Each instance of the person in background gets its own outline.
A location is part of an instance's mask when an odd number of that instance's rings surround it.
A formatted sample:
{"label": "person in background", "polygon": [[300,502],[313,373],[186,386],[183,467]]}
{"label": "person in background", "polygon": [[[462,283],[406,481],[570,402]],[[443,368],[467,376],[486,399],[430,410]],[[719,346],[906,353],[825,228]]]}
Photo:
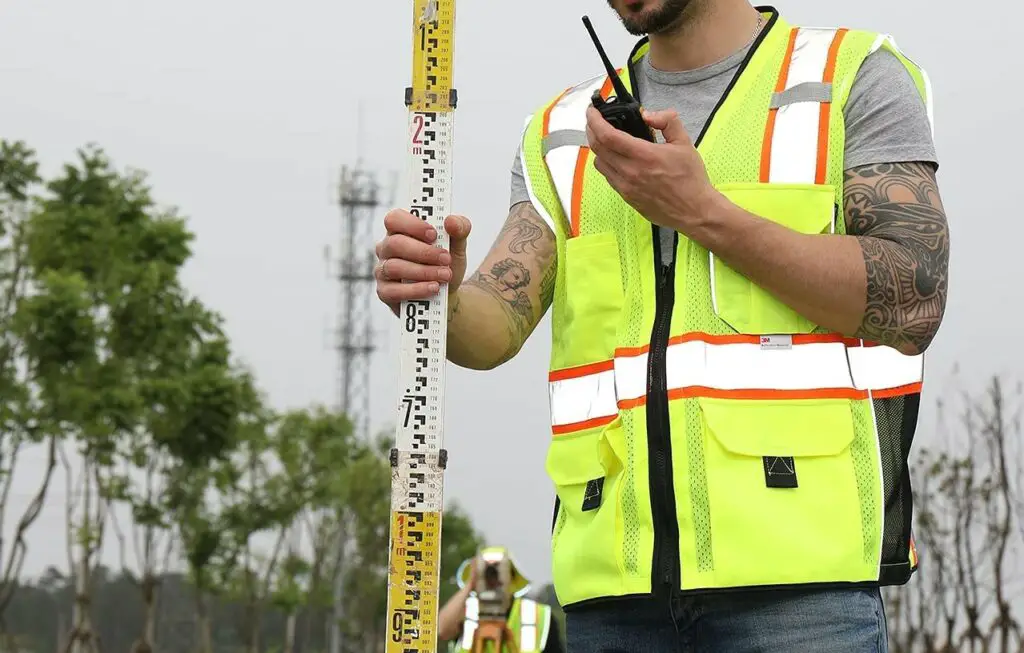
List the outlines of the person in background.
{"label": "person in background", "polygon": [[481,549],[477,556],[464,562],[457,571],[458,591],[445,604],[438,614],[438,635],[440,640],[449,642],[449,653],[470,653],[474,651],[500,652],[481,646],[481,640],[497,630],[504,631],[512,638],[512,646],[503,646],[501,653],[565,653],[558,627],[552,616],[551,606],[526,597],[531,583],[522,575],[506,547],[492,546]]}

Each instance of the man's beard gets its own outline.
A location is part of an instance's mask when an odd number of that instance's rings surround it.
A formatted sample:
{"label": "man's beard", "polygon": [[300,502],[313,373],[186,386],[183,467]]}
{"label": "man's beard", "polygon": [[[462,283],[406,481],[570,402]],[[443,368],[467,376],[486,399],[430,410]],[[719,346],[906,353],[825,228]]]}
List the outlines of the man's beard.
{"label": "man's beard", "polygon": [[628,8],[626,15],[620,17],[625,28],[631,35],[638,36],[668,32],[672,31],[685,21],[694,0],[665,0],[664,4],[654,12],[642,11],[634,15],[630,14]]}

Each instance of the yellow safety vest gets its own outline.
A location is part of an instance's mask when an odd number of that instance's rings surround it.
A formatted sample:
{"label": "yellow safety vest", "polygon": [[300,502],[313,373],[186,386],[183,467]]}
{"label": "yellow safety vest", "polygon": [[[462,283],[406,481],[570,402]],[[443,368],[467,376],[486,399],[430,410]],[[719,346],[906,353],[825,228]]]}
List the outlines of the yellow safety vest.
{"label": "yellow safety vest", "polygon": [[[585,112],[594,91],[611,92],[609,80],[603,75],[567,89],[529,118],[523,137],[522,162],[532,203],[554,228],[557,241],[557,277],[553,305],[549,387],[553,437],[545,465],[557,493],[552,539],[553,584],[563,607],[609,597],[754,586],[892,584],[905,583],[918,565],[911,534],[911,495],[907,458],[916,426],[924,359],[820,329],[683,235],[677,233],[674,262],[663,268],[656,230],[605,182],[585,144]],[[769,6],[766,25],[696,143],[714,186],[744,209],[806,234],[845,233],[843,214],[844,109],[856,71],[868,54],[886,47],[905,64],[932,114],[927,74],[900,52],[891,36],[855,30],[792,27]],[[633,66],[648,49],[646,38],[638,43],[621,75],[628,87]]]}
{"label": "yellow safety vest", "polygon": [[[550,632],[552,611],[550,606],[527,598],[514,598],[507,622],[509,628],[515,638],[516,649],[517,653],[535,653],[543,650]],[[479,604],[475,595],[466,599],[466,614],[461,637],[448,649],[453,653],[466,653],[473,650],[473,643],[479,618]],[[483,653],[497,653],[491,650]],[[508,653],[507,647],[502,653]]]}

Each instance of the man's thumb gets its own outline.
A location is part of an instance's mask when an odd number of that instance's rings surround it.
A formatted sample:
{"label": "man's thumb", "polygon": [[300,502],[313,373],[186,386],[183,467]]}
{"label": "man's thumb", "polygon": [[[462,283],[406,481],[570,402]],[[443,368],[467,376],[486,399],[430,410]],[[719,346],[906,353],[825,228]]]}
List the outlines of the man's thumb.
{"label": "man's thumb", "polygon": [[681,121],[677,113],[672,110],[662,110],[664,111],[649,112],[645,111],[644,116],[649,126],[654,129],[661,131],[666,142],[670,143],[684,141],[688,141],[689,138]]}
{"label": "man's thumb", "polygon": [[466,252],[466,245],[467,239],[471,230],[471,222],[465,216],[452,215],[447,218],[445,222],[445,227],[450,239],[449,249],[452,256],[464,256]]}

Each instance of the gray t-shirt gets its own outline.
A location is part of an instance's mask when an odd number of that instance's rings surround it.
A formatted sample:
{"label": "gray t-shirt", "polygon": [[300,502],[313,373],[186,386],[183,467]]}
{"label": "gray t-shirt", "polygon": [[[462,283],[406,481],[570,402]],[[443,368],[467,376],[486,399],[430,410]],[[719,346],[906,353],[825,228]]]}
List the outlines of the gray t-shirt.
{"label": "gray t-shirt", "polygon": [[[880,49],[866,58],[854,79],[844,115],[846,131],[845,168],[884,163],[923,161],[938,164],[926,107],[909,73],[896,56],[887,50]],[[677,112],[691,139],[697,138],[747,53],[749,46],[724,59],[701,68],[688,71],[668,72],[654,69],[646,55],[636,67],[638,91],[645,107],[651,110],[673,109]],[[517,149],[511,176],[510,206],[529,199]],[[663,262],[671,259],[671,233],[662,229]]]}

